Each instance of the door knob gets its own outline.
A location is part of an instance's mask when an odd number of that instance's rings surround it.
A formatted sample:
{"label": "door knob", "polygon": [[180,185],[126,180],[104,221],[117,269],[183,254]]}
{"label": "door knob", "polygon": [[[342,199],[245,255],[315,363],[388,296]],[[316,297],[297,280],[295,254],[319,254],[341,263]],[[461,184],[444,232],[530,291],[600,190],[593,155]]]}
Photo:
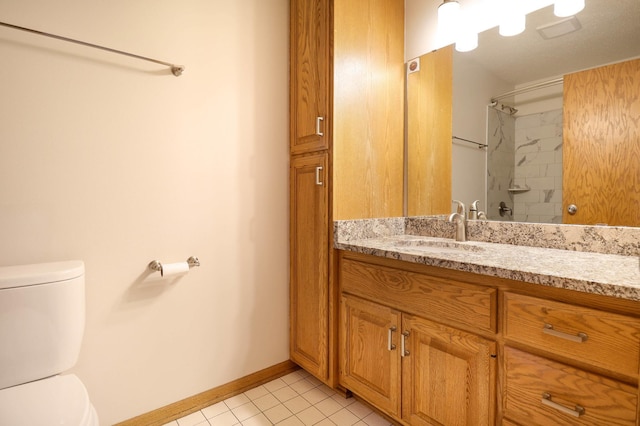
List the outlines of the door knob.
{"label": "door knob", "polygon": [[574,215],[577,211],[578,209],[576,205],[572,204],[570,204],[567,209],[567,210],[570,215]]}

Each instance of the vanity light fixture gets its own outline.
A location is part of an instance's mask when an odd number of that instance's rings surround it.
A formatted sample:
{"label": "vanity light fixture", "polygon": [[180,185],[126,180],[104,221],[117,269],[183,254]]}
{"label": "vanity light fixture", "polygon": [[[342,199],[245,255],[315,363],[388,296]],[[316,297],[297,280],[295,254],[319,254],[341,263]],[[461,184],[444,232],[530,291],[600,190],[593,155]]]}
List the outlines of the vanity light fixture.
{"label": "vanity light fixture", "polygon": [[438,25],[441,30],[444,30],[452,33],[456,31],[458,23],[460,16],[460,4],[455,0],[444,0],[442,4],[438,8]]}
{"label": "vanity light fixture", "polygon": [[585,8],[585,0],[555,0],[554,7],[554,14],[559,17],[567,17],[572,16],[578,13]]}
{"label": "vanity light fixture", "polygon": [[525,30],[526,24],[526,15],[518,8],[518,2],[509,1],[505,2],[503,0],[503,13],[500,25],[499,26],[499,34],[503,36],[513,36],[521,33]]}
{"label": "vanity light fixture", "polygon": [[478,48],[478,34],[474,27],[471,17],[463,13],[461,16],[459,23],[459,30],[456,36],[455,50],[459,52],[468,52]]}
{"label": "vanity light fixture", "polygon": [[461,34],[456,41],[455,46],[456,51],[461,52],[468,52],[473,50],[478,47],[478,34],[472,31],[466,31]]}

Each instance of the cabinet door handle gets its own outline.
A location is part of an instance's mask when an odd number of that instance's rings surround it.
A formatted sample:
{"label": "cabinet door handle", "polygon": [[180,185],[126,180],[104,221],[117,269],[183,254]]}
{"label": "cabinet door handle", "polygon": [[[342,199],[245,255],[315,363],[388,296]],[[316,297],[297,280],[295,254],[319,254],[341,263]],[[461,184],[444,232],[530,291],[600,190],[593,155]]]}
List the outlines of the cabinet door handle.
{"label": "cabinet door handle", "polygon": [[320,136],[324,136],[324,132],[323,134],[321,127],[321,123],[324,121],[324,117],[317,117],[316,120],[316,135]]}
{"label": "cabinet door handle", "polygon": [[574,417],[579,417],[585,414],[585,408],[579,405],[575,405],[575,408],[573,409],[566,407],[553,401],[550,393],[544,392],[541,400],[542,404],[548,406],[561,412],[570,415]]}
{"label": "cabinet door handle", "polygon": [[409,356],[410,354],[408,350],[406,350],[406,339],[410,336],[410,332],[409,331],[405,331],[403,332],[402,332],[401,349],[401,355],[402,357]]}
{"label": "cabinet door handle", "polygon": [[545,324],[543,329],[543,333],[578,343],[584,343],[588,338],[587,334],[580,332],[576,334],[578,335],[573,335],[559,331],[555,330],[552,324]]}
{"label": "cabinet door handle", "polygon": [[398,329],[394,326],[393,326],[388,329],[388,350],[391,351],[396,349],[396,345],[392,343],[393,337],[393,332],[394,332]]}
{"label": "cabinet door handle", "polygon": [[317,166],[315,172],[316,182],[314,183],[319,186],[323,186],[323,182],[321,179],[321,172],[323,171],[323,167],[321,166]]}

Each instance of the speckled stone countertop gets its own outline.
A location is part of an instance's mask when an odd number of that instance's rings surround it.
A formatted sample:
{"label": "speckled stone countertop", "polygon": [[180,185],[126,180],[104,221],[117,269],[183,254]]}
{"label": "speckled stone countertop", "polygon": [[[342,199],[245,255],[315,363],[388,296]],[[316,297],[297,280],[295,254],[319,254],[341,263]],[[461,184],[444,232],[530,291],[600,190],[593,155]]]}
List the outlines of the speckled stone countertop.
{"label": "speckled stone countertop", "polygon": [[[636,228],[589,227],[585,226],[554,225],[508,224],[504,231],[500,231],[500,224],[483,221],[469,222],[469,242],[459,243],[453,240],[453,225],[440,217],[397,218],[334,222],[334,245],[339,249],[462,271],[499,277],[548,286],[633,300],[640,301],[640,231]],[[614,241],[598,236],[601,231],[618,237]],[[474,240],[474,236],[491,235],[492,241],[487,243],[487,238]],[[505,233],[505,241],[500,241],[500,232]],[[549,244],[540,243],[545,238]],[[532,241],[527,246],[521,242]]]}

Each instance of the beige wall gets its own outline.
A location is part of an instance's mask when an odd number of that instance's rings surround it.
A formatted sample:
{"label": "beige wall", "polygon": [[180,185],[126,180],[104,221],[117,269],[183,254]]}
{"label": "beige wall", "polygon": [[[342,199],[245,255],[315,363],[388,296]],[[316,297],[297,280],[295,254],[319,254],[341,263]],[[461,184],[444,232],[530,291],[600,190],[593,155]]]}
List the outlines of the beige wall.
{"label": "beige wall", "polygon": [[[487,107],[488,101],[492,96],[514,89],[509,83],[501,80],[464,54],[454,51],[453,70],[453,120],[452,127],[454,136],[486,144],[487,140]],[[468,206],[475,200],[480,200],[479,207],[481,211],[487,212],[487,150],[467,142],[454,140],[452,148],[452,198],[462,201]]]}
{"label": "beige wall", "polygon": [[[85,339],[75,372],[86,385],[103,424],[112,424],[219,385],[288,359],[288,298],[287,209],[288,123],[287,108],[288,0],[138,0],[134,2],[70,0],[0,0],[1,20],[185,65],[187,71],[177,79],[165,67],[11,30],[0,27],[0,265],[7,265],[81,258],[86,264],[87,315]],[[178,280],[158,280],[145,269],[152,259],[168,262],[182,261],[192,254],[199,257],[203,265]]]}

